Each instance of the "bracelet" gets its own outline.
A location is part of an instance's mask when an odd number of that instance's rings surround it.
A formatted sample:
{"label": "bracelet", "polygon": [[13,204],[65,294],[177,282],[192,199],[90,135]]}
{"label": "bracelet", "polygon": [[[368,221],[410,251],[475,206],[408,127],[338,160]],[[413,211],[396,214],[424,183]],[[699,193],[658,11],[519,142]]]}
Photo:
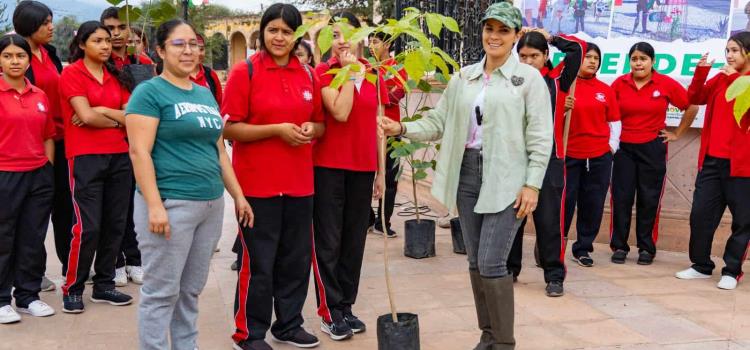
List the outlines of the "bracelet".
{"label": "bracelet", "polygon": [[399,122],[399,124],[401,128],[401,130],[398,136],[404,136],[406,134],[407,130],[406,126],[401,122]]}
{"label": "bracelet", "polygon": [[524,187],[528,188],[538,193],[540,192],[540,189],[536,187],[529,185],[524,185]]}
{"label": "bracelet", "polygon": [[120,126],[119,122],[118,121],[114,121],[115,125],[115,128],[119,128]]}

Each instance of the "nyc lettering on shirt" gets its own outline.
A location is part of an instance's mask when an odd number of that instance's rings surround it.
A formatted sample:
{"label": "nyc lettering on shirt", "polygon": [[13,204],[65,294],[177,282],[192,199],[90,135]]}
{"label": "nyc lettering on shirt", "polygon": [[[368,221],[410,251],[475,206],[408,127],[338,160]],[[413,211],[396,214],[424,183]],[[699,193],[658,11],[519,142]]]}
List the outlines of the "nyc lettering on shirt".
{"label": "nyc lettering on shirt", "polygon": [[[212,106],[203,105],[187,102],[183,102],[174,105],[175,111],[175,120],[179,120],[183,116],[190,113],[199,113],[204,115],[195,116],[197,121],[198,121],[201,128],[210,128],[219,130],[222,129],[223,124],[218,109]],[[204,116],[207,114],[212,116]]]}

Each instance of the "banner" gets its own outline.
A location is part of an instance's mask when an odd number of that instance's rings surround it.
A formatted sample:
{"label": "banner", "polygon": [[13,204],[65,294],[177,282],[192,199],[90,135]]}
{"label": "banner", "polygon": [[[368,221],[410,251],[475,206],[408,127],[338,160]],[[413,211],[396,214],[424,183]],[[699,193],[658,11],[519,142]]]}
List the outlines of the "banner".
{"label": "banner", "polygon": [[[544,28],[553,34],[560,33],[572,34],[584,40],[596,43],[602,49],[602,64],[598,77],[609,84],[621,75],[629,73],[630,67],[628,52],[632,45],[643,40],[653,45],[656,51],[655,67],[659,72],[670,76],[687,87],[691,80],[696,65],[702,54],[709,53],[709,60],[715,60],[713,75],[725,64],[725,46],[730,34],[750,29],[750,0],[515,0],[515,5],[521,9],[524,17],[524,25]],[[667,116],[667,125],[678,126],[682,113],[671,106]],[[702,108],[692,127],[702,127],[704,110]],[[562,53],[552,51],[552,64],[557,64],[562,58]]]}

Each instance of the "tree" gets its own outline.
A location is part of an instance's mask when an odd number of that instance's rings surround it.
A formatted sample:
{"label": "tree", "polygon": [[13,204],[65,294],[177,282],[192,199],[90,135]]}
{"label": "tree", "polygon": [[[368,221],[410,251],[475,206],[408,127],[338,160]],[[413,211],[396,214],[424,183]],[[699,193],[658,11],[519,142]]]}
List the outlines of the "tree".
{"label": "tree", "polygon": [[12,25],[8,20],[8,14],[6,14],[6,12],[8,8],[8,4],[7,3],[4,3],[0,4],[0,30],[1,30],[0,34],[2,34],[8,32],[12,30]]}
{"label": "tree", "polygon": [[[295,0],[294,3],[298,5],[303,5],[311,7],[315,10],[348,10],[360,17],[372,19],[374,0]],[[383,15],[384,18],[392,18],[395,0],[379,0],[380,6],[379,12]]]}
{"label": "tree", "polygon": [[72,40],[79,25],[74,16],[66,16],[55,23],[54,35],[53,38],[52,45],[57,48],[57,53],[61,60],[66,61],[68,60],[70,54],[69,45]]}

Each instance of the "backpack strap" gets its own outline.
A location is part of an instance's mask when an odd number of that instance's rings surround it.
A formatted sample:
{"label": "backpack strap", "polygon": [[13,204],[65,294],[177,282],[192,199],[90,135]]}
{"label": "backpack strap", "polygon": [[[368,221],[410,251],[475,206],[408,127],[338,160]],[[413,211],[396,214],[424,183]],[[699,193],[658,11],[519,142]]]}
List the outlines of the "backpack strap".
{"label": "backpack strap", "polygon": [[304,69],[306,72],[310,80],[310,81],[314,83],[313,74],[309,65],[307,64],[302,64]]}
{"label": "backpack strap", "polygon": [[250,57],[248,57],[247,59],[246,57],[246,62],[248,70],[248,76],[249,80],[252,80],[253,70],[253,65]]}

